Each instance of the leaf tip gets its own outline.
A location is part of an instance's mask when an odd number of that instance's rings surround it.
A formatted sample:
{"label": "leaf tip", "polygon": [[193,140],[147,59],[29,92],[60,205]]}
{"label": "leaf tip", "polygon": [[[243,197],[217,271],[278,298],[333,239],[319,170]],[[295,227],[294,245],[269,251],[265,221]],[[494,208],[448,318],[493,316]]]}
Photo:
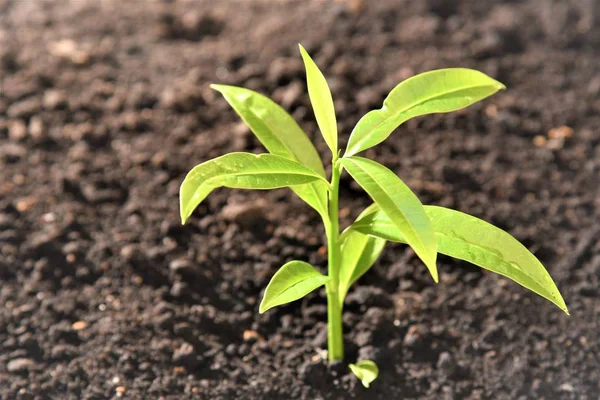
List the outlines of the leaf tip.
{"label": "leaf tip", "polygon": [[267,303],[269,302],[266,302],[264,296],[259,306],[259,314],[263,314],[270,309],[272,308],[274,308]]}
{"label": "leaf tip", "polygon": [[181,225],[185,225],[189,219],[191,215],[191,213],[189,213],[182,211],[180,215],[181,221]]}
{"label": "leaf tip", "polygon": [[189,213],[186,212],[184,206],[182,205],[180,205],[180,213],[181,225],[185,225],[190,216]]}
{"label": "leaf tip", "polygon": [[490,78],[493,82],[494,85],[497,90],[506,90],[506,85],[501,82],[493,78]]}
{"label": "leaf tip", "polygon": [[209,84],[209,87],[214,90],[218,92],[222,92],[224,87],[224,85],[218,84]]}
{"label": "leaf tip", "polygon": [[433,279],[436,284],[439,283],[439,276],[436,261],[437,252],[436,254],[431,261],[430,259],[429,261],[425,263]]}

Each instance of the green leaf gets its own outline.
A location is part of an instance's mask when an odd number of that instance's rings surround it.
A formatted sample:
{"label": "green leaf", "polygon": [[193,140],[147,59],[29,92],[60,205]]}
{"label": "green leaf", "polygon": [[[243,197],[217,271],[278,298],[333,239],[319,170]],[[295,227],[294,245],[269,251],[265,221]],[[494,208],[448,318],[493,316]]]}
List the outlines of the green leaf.
{"label": "green leaf", "polygon": [[401,124],[407,120],[414,117],[427,114],[451,112],[468,106],[489,96],[506,87],[503,84],[476,70],[461,68],[452,68],[429,71],[412,77],[398,84],[389,94],[385,100],[381,109],[372,111],[363,116],[354,129],[349,140],[345,156],[351,156],[382,142]]}
{"label": "green leaf", "polygon": [[353,373],[361,382],[365,388],[369,388],[370,385],[378,376],[379,371],[376,363],[370,360],[362,360],[354,364],[349,364],[349,368]]}
{"label": "green leaf", "polygon": [[299,299],[329,281],[329,277],[323,275],[310,264],[302,261],[290,261],[281,267],[272,278],[267,287],[260,305],[259,310],[261,314],[270,309],[276,306],[288,303]]}
{"label": "green leaf", "polygon": [[187,175],[180,188],[180,211],[182,223],[185,223],[195,209],[208,195],[214,189],[222,186],[230,188],[249,189],[272,189],[305,184],[317,181],[326,182],[324,178],[312,170],[299,163],[286,158],[270,154],[231,153],[203,163],[193,168]]}
{"label": "green leaf", "polygon": [[407,240],[408,243],[428,268],[435,282],[439,280],[436,266],[437,248],[435,235],[429,219],[425,213],[423,206],[415,194],[390,170],[377,162],[364,158],[355,156],[342,158],[341,163],[358,184],[364,189],[390,219]]}
{"label": "green leaf", "polygon": [[309,95],[315,116],[320,130],[323,136],[325,141],[331,150],[333,155],[337,155],[337,125],[333,100],[326,79],[310,56],[303,47],[299,45],[300,51],[305,65]]}
{"label": "green leaf", "polygon": [[312,207],[326,220],[328,220],[328,210],[327,203],[328,187],[326,183],[321,181],[319,181],[308,184],[296,186],[291,186],[291,188],[298,197],[299,197]]}
{"label": "green leaf", "polygon": [[[451,209],[435,206],[425,206],[426,212],[432,222],[438,245],[438,251],[443,254],[466,261],[506,277],[552,302],[568,315],[568,310],[562,297],[551,277],[537,258],[524,246],[507,232],[473,216]],[[351,227],[360,232],[387,240],[406,243],[405,237],[379,208],[376,204],[372,204]]]}
{"label": "green leaf", "polygon": [[[252,90],[233,86],[221,85],[210,85],[213,89],[221,93],[227,101],[270,153],[284,157],[298,162],[313,170],[323,177],[326,177],[322,162],[315,148],[306,134],[291,116],[284,109],[267,97]],[[294,192],[322,215],[327,215],[327,187],[321,183],[312,183],[305,185],[291,187]]]}
{"label": "green leaf", "polygon": [[364,273],[368,271],[378,258],[386,244],[385,240],[364,234],[352,229],[348,229],[340,236],[341,246],[341,256],[339,278],[339,296],[340,304],[343,304],[346,294],[349,289]]}
{"label": "green leaf", "polygon": [[306,134],[293,118],[279,105],[264,95],[248,89],[232,86],[214,84],[210,87],[221,93],[227,101],[270,153],[294,160],[306,166],[324,177],[326,177],[322,162],[317,151]]}

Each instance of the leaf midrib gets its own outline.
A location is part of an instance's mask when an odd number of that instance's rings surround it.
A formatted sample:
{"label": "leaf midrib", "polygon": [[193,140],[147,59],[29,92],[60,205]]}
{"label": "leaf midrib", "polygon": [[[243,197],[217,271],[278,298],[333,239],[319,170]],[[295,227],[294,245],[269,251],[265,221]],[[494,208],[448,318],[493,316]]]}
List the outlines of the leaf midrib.
{"label": "leaf midrib", "polygon": [[[437,95],[431,96],[419,102],[412,104],[397,112],[392,114],[390,118],[385,119],[371,129],[364,135],[362,139],[359,139],[352,149],[356,148],[366,140],[372,133],[378,129],[383,125],[391,118],[394,118],[401,114],[406,113],[412,109],[417,107],[425,103],[438,97],[460,92],[469,89],[482,88],[487,87],[493,85],[474,85],[472,86],[465,86],[458,89],[451,90]],[[388,108],[384,99],[384,104],[380,109],[371,111],[378,114],[385,111]],[[354,152],[349,154],[353,155],[357,153]]]}
{"label": "leaf midrib", "polygon": [[320,175],[316,175],[307,173],[278,171],[260,171],[256,172],[248,173],[250,172],[232,173],[226,173],[217,175],[206,179],[205,182],[213,181],[214,180],[225,177],[239,176],[240,177],[262,175],[274,174],[281,175],[298,175],[302,176],[313,177],[319,180],[324,180]]}
{"label": "leaf midrib", "polygon": [[[242,100],[241,102],[249,101],[248,109],[256,119],[262,122],[270,132],[270,136],[282,146],[286,150],[287,154],[287,158],[297,162],[302,165],[314,172],[321,177],[324,176],[318,171],[316,171],[312,168],[301,161],[298,157],[293,151],[288,144],[275,134],[275,130],[268,119],[262,118],[254,109],[255,105],[252,100],[252,96],[248,96],[246,100]],[[318,192],[319,192],[313,183],[308,183],[319,202],[322,207],[324,206],[321,197]],[[259,141],[266,147],[268,146],[261,141],[259,136]],[[259,96],[267,97],[259,93],[256,94]],[[297,122],[291,118],[290,118],[295,124]],[[298,127],[300,130],[302,129]]]}
{"label": "leaf midrib", "polygon": [[[467,240],[463,238],[458,238],[441,232],[434,229],[434,234],[442,236],[452,240],[457,240],[467,244],[469,246],[476,247],[476,248],[497,258],[502,262],[511,266],[510,262],[506,260],[503,256],[499,256],[482,246]],[[537,282],[537,279],[529,273],[527,269],[519,268],[519,270],[532,280]],[[397,228],[397,226],[391,222],[378,222],[377,225],[387,227]],[[364,227],[368,228],[370,225],[358,223],[358,227]],[[455,257],[445,252],[441,251],[438,246],[438,252],[450,256]],[[473,263],[467,260],[463,260],[469,262]],[[518,263],[519,267],[522,266]],[[488,269],[483,267],[481,268]]]}
{"label": "leaf midrib", "polygon": [[271,301],[267,302],[266,306],[270,306],[274,301],[275,300],[286,292],[299,285],[307,280],[316,278],[323,279],[325,280],[320,284],[324,284],[330,278],[319,273],[319,275],[310,276],[298,281],[291,285],[287,287],[275,295],[273,296]]}

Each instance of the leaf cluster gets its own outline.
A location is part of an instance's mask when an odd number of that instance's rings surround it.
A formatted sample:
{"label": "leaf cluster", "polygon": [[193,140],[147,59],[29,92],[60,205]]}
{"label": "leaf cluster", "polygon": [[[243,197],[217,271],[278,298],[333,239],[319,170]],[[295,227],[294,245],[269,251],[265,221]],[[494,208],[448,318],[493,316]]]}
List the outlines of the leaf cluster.
{"label": "leaf cluster", "polygon": [[[375,161],[356,155],[385,141],[403,122],[421,115],[455,111],[481,100],[505,88],[503,84],[476,70],[461,68],[440,69],[416,75],[398,84],[388,95],[381,108],[368,113],[359,120],[352,132],[343,156],[339,156],[337,124],[332,96],[324,76],[304,48],[299,46],[306,70],[309,96],[322,137],[331,151],[334,177],[346,171],[373,200],[373,204],[364,210],[353,224],[342,232],[336,243],[341,252],[335,276],[324,275],[315,267],[303,261],[291,261],[283,265],[267,286],[259,309],[262,313],[274,307],[294,301],[323,285],[337,294],[341,308],[349,288],[372,267],[388,242],[400,242],[409,245],[426,266],[435,282],[439,280],[436,262],[438,252],[465,261],[506,277],[547,299],[568,314],[566,305],[548,272],[531,252],[508,233],[474,216],[439,206],[424,206],[413,192],[393,171]],[[327,230],[331,225],[331,198],[337,199],[338,181],[328,181],[322,161],[305,132],[284,109],[265,96],[251,90],[227,85],[212,85],[228,102],[268,151],[264,154],[231,153],[197,165],[189,173],[181,186],[180,199],[181,221],[185,223],[199,204],[217,187],[263,190],[288,187],[320,214]],[[365,361],[350,367],[366,386],[377,376],[377,367]]]}

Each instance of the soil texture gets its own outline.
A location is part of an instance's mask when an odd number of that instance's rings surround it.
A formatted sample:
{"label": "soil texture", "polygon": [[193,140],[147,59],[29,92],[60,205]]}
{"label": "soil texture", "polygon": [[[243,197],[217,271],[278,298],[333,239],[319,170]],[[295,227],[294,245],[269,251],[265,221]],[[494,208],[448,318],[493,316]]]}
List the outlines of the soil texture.
{"label": "soil texture", "polygon": [[[425,0],[237,1],[83,1],[59,2],[0,0],[0,393],[2,399],[488,399],[597,399],[600,392],[600,4],[592,0],[460,1]],[[323,291],[259,316],[257,306],[269,278],[286,261],[301,258],[325,270],[326,251],[318,216],[287,189],[264,192],[216,190],[199,208],[186,226],[179,225],[178,188],[188,170],[198,163],[231,151],[263,152],[261,145],[208,84],[217,82],[248,87],[271,96],[293,114],[310,135],[324,159],[330,158],[311,111],[297,43],[303,43],[327,76],[333,91],[343,146],[359,117],[380,105],[388,92],[401,80],[429,69],[460,66],[477,68],[505,83],[509,89],[461,112],[419,118],[405,123],[383,144],[365,153],[399,173],[424,203],[452,207],[486,219],[515,235],[547,266],[569,306],[571,317],[511,281],[440,255],[440,284],[434,285],[425,268],[406,246],[388,244],[383,256],[349,293],[344,315],[347,362],[370,358],[380,364],[380,378],[366,391],[344,364],[324,364],[326,308]],[[341,186],[342,225],[348,225],[370,200],[345,174]]]}

